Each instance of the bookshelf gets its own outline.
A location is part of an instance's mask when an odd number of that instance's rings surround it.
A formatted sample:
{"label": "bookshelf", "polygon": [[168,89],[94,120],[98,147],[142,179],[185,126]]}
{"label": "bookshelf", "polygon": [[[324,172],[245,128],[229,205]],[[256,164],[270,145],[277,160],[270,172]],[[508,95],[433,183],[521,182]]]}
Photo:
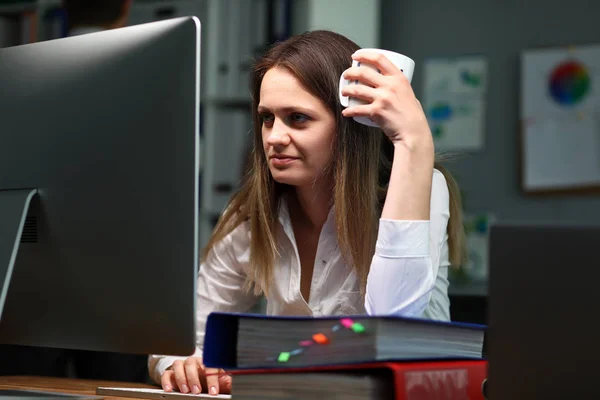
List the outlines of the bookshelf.
{"label": "bookshelf", "polygon": [[207,40],[203,50],[203,57],[207,60],[205,66],[205,83],[202,90],[204,96],[203,107],[203,137],[204,143],[201,200],[202,207],[200,233],[201,248],[205,245],[209,238],[215,223],[231,196],[238,187],[243,172],[247,149],[250,142],[252,125],[251,114],[250,74],[253,61],[263,53],[270,40],[268,19],[274,3],[270,0],[208,0],[206,14],[207,25],[204,30]]}

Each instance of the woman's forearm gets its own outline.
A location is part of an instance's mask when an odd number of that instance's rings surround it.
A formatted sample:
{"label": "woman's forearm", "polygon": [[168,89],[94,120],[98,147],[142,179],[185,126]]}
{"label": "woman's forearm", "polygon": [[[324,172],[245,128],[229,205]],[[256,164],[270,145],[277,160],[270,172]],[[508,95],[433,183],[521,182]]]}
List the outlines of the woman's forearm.
{"label": "woman's forearm", "polygon": [[433,151],[426,149],[410,149],[402,144],[396,144],[395,148],[389,185],[381,218],[396,220],[430,220],[430,205],[432,178],[434,160]]}

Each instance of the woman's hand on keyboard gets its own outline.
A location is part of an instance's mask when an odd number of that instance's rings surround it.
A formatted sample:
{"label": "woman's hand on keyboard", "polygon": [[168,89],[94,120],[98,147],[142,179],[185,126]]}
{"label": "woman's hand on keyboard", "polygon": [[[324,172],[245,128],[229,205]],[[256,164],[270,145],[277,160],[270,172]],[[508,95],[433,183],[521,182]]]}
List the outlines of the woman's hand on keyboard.
{"label": "woman's hand on keyboard", "polygon": [[207,368],[202,364],[202,359],[198,357],[190,357],[184,360],[178,360],[161,375],[161,384],[164,391],[178,390],[182,393],[191,393],[196,394],[201,393],[203,389],[211,395],[215,395],[221,393],[231,393],[231,376],[227,375],[223,369]]}

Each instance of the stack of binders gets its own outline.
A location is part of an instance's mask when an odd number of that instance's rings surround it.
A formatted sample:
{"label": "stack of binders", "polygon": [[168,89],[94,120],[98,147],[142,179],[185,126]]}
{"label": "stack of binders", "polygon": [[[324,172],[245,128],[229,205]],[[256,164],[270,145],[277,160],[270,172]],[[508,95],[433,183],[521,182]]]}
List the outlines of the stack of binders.
{"label": "stack of binders", "polygon": [[212,313],[207,320],[203,360],[206,366],[221,368],[233,375],[232,398],[237,399],[303,399],[326,398],[363,399],[453,399],[484,399],[482,387],[487,375],[487,364],[482,355],[485,326],[461,323],[454,323],[389,316],[303,317],[276,317],[250,314]]}

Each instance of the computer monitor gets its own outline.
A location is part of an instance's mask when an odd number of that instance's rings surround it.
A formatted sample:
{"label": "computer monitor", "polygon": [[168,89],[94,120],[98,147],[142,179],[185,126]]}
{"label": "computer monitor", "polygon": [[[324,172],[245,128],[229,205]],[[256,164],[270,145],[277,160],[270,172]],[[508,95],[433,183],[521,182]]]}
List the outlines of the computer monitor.
{"label": "computer monitor", "polygon": [[196,17],[185,17],[0,50],[0,287],[6,296],[0,319],[0,343],[127,353],[189,355],[195,350],[195,303],[198,262],[198,223],[200,23]]}
{"label": "computer monitor", "polygon": [[594,320],[600,303],[598,256],[597,248],[600,236],[600,226],[582,226],[562,224],[514,224],[504,223],[490,227],[489,330],[487,349],[489,364],[489,400],[570,399],[591,399],[600,397],[600,392],[596,380],[599,359],[598,340],[600,330]]}

